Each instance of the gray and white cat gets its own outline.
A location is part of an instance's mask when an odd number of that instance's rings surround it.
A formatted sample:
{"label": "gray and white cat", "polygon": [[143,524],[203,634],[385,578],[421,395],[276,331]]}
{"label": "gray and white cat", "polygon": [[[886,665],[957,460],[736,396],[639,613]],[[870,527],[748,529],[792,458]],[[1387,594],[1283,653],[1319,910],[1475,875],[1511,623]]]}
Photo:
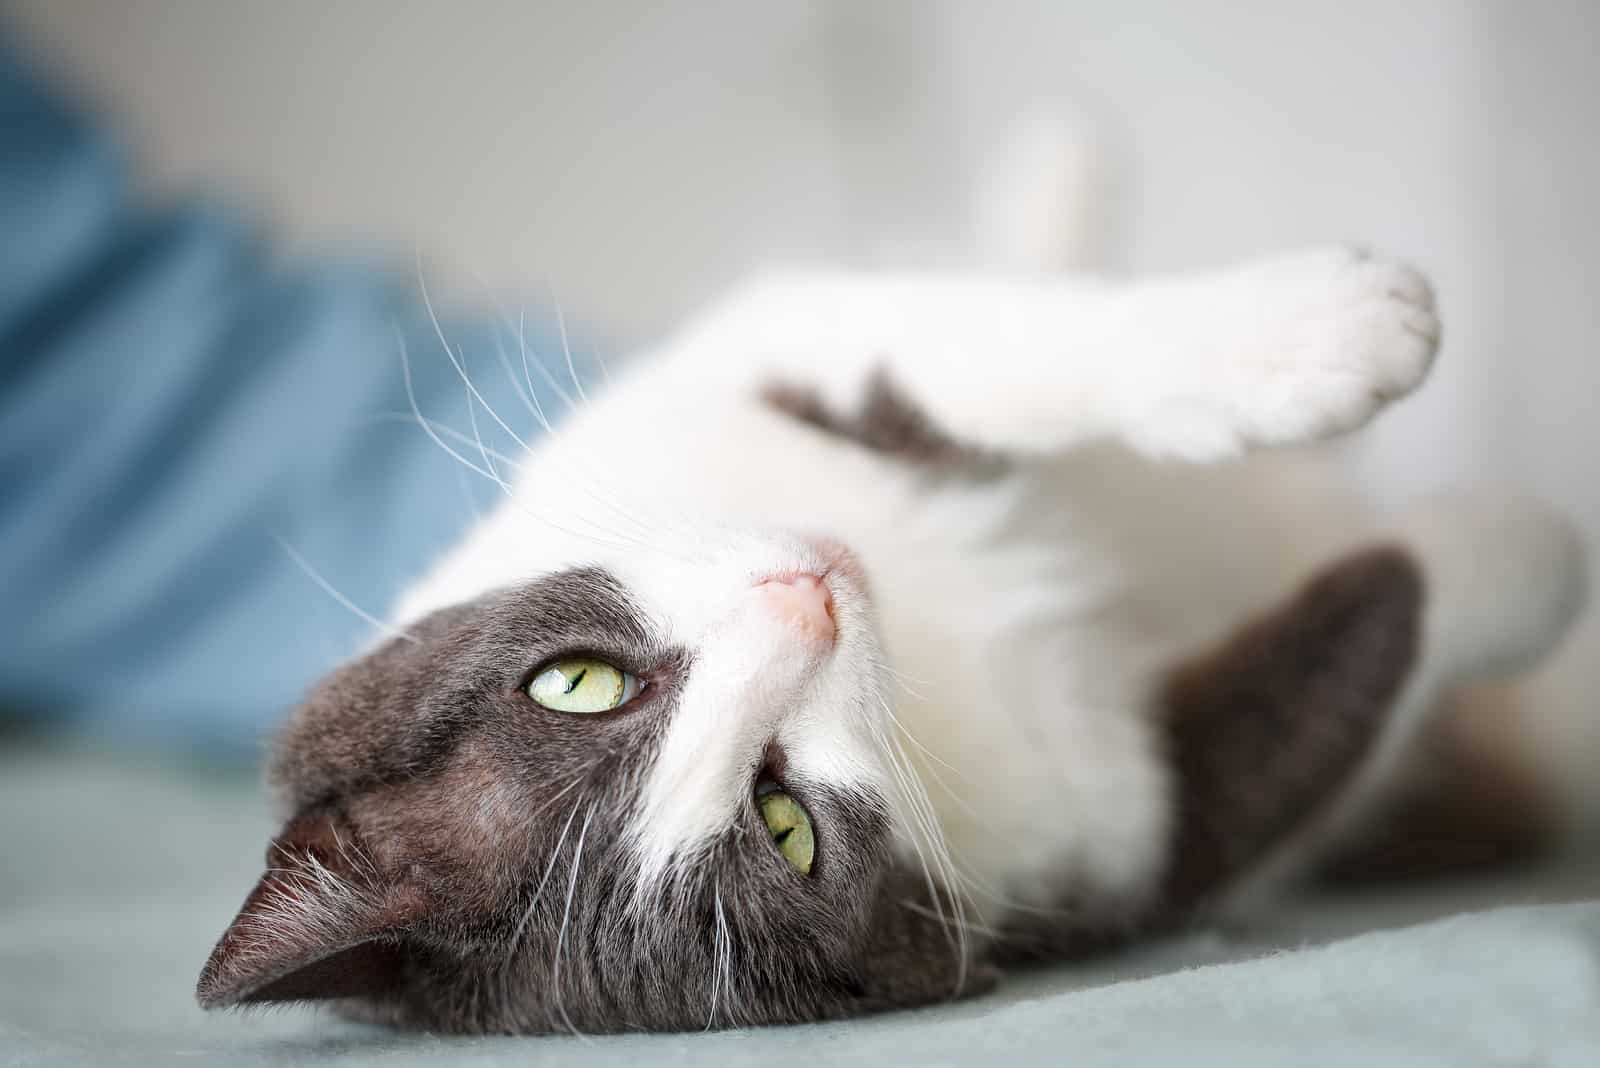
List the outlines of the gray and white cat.
{"label": "gray and white cat", "polygon": [[833,276],[772,278],[744,290],[594,397],[523,457],[482,457],[507,497],[401,601],[392,637],[318,686],[282,735],[270,773],[288,818],[262,877],[204,969],[202,1004],[338,998],[345,1011],[406,1026],[478,1033],[702,1028],[812,1020],[932,1002],[984,990],[1008,962],[1067,959],[1180,923],[1302,874],[1401,818],[1396,797],[1462,684],[1527,668],[1559,638],[1582,601],[1581,555],[1565,524],[1523,503],[1481,498],[1433,504],[1388,523],[1369,519],[1318,458],[1284,449],[1356,429],[1426,376],[1440,335],[1429,285],[1410,268],[1351,251],[1329,249],[1198,275],[1124,284],[1064,278]]}

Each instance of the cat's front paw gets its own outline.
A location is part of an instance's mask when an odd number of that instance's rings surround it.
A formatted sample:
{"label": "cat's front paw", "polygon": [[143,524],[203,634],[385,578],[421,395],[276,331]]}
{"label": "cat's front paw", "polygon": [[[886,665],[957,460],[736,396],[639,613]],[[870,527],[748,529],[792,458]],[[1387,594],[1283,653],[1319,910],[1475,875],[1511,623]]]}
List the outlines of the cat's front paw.
{"label": "cat's front paw", "polygon": [[1329,249],[1269,259],[1218,274],[1182,281],[1165,288],[1165,312],[1158,327],[1165,356],[1160,379],[1140,378],[1134,384],[1132,440],[1149,451],[1194,460],[1224,459],[1252,446],[1287,445],[1323,439],[1360,427],[1391,401],[1413,390],[1427,376],[1441,334],[1431,289],[1420,273],[1402,264],[1346,249]]}
{"label": "cat's front paw", "polygon": [[1241,439],[1248,444],[1290,444],[1329,437],[1361,426],[1385,406],[1419,386],[1430,368],[1441,336],[1431,287],[1420,273],[1404,264],[1345,249],[1310,252],[1271,260],[1235,271],[1221,281],[1231,292],[1218,294],[1219,307],[1236,315],[1241,331],[1221,358]]}

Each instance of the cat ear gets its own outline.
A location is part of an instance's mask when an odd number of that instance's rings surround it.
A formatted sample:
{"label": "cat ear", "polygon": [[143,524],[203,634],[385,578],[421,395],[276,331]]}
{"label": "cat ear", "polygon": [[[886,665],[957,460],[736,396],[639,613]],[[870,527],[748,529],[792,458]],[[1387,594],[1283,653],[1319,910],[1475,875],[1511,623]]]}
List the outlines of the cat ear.
{"label": "cat ear", "polygon": [[333,814],[317,813],[292,821],[268,849],[266,871],[214,949],[200,977],[196,998],[207,1009],[250,1003],[378,995],[397,988],[404,963],[401,938],[424,915],[424,896],[414,887],[384,878],[348,824]]}
{"label": "cat ear", "polygon": [[1287,603],[1242,629],[1210,654],[1179,668],[1166,688],[1167,737],[1176,778],[1177,825],[1164,906],[1179,913],[1237,877],[1318,813],[1348,784],[1381,733],[1418,656],[1424,588],[1419,568],[1403,549],[1380,547],[1349,556],[1312,579]]}

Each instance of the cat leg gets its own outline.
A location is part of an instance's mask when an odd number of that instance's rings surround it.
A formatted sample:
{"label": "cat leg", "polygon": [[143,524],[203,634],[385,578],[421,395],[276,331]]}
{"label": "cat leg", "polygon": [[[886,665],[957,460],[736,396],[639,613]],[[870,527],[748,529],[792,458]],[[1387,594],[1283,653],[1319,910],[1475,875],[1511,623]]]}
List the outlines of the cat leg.
{"label": "cat leg", "polygon": [[1180,920],[1201,904],[1241,913],[1366,835],[1402,795],[1408,761],[1436,724],[1443,697],[1469,682],[1527,670],[1558,642],[1582,606],[1585,582],[1581,543],[1569,524],[1525,500],[1479,496],[1435,503],[1403,517],[1372,547],[1331,564],[1287,602],[1250,623],[1208,653],[1179,667],[1168,680],[1162,702],[1174,779],[1175,831],[1157,922]]}
{"label": "cat leg", "polygon": [[[1518,777],[1514,750],[1503,753],[1505,761],[1492,769],[1483,766],[1484,751],[1463,749],[1441,718],[1451,711],[1449,696],[1476,682],[1507,678],[1531,669],[1559,643],[1582,608],[1586,594],[1585,563],[1581,540],[1568,522],[1530,500],[1509,495],[1479,494],[1435,501],[1416,508],[1392,525],[1384,540],[1400,547],[1419,566],[1423,589],[1420,648],[1417,662],[1359,768],[1320,814],[1305,825],[1229,895],[1229,909],[1250,908],[1265,895],[1313,870],[1327,858],[1349,855],[1367,841],[1400,849],[1406,835],[1434,835],[1434,841],[1416,843],[1419,853],[1441,844],[1438,816],[1465,816],[1496,798],[1509,799],[1527,783]],[[1460,764],[1455,773],[1474,775],[1475,783],[1451,782],[1448,788],[1478,787],[1465,795],[1417,797],[1411,788],[1428,785],[1419,777],[1451,773],[1441,760]],[[1454,827],[1449,833],[1466,833],[1465,850],[1503,848],[1485,837],[1496,830]],[[1409,803],[1418,801],[1410,827],[1399,825]]]}
{"label": "cat leg", "polygon": [[849,429],[886,417],[977,451],[1046,455],[1102,438],[1120,440],[1143,454],[1200,461],[1232,456],[1251,446],[1302,443],[1354,429],[1422,381],[1436,351],[1439,329],[1429,285],[1409,267],[1348,250],[1327,250],[1275,258],[1216,272],[1125,284],[1058,277],[1035,278],[832,275],[774,277],[750,286],[678,339],[673,350],[704,384],[719,381],[772,398],[816,423]]}
{"label": "cat leg", "polygon": [[1349,556],[1320,572],[1283,604],[1254,619],[1208,652],[1179,666],[1168,678],[1160,702],[1173,783],[1174,818],[1168,865],[1152,923],[1182,921],[1294,847],[1298,836],[1339,798],[1380,746],[1397,702],[1416,673],[1422,638],[1424,579],[1415,559],[1401,548],[1383,546]]}

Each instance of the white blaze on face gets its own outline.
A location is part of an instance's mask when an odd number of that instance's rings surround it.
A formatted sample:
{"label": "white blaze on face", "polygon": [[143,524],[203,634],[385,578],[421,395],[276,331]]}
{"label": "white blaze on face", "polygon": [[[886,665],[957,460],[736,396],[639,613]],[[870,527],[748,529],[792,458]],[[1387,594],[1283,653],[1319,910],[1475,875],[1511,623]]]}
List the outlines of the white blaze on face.
{"label": "white blaze on face", "polygon": [[812,782],[825,789],[882,789],[883,775],[873,733],[885,697],[876,640],[859,574],[834,545],[786,540],[719,552],[703,564],[657,567],[623,577],[631,592],[673,642],[690,651],[689,674],[641,792],[633,839],[646,884],[720,835],[754,802],[754,782],[770,744],[783,748],[790,780]]}

